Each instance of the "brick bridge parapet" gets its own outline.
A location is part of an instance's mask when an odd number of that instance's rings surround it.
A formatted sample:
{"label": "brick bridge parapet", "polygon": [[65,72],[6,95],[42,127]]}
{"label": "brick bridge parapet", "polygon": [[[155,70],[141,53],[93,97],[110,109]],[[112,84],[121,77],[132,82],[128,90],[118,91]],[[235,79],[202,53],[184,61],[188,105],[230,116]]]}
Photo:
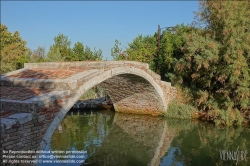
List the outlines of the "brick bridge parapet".
{"label": "brick bridge parapet", "polygon": [[115,107],[115,111],[119,112],[145,114],[160,115],[167,110],[167,106],[176,96],[176,90],[170,83],[162,81],[159,75],[150,70],[148,64],[130,61],[84,61],[82,62],[59,62],[37,63],[26,63],[22,69],[1,75],[1,101],[0,105],[1,113],[1,150],[43,150],[55,130],[66,114],[77,100],[88,90],[96,85],[102,87],[109,95]]}

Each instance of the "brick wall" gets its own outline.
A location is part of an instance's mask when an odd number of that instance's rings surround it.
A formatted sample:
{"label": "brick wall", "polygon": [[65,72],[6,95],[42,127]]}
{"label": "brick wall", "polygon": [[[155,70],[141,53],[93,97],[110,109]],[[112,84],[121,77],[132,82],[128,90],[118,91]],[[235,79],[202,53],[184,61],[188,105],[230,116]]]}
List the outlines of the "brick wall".
{"label": "brick wall", "polygon": [[148,81],[141,77],[135,75],[129,74],[124,74],[116,76],[115,76],[105,81],[98,85],[102,88],[108,93],[111,98],[113,103],[114,103],[115,110],[118,112],[131,113],[144,114],[161,115],[164,109],[164,107],[161,101],[161,99],[154,88]]}
{"label": "brick wall", "polygon": [[[46,131],[56,115],[60,110],[67,100],[68,96],[63,96],[58,99],[52,100],[48,102],[44,102],[43,104],[23,102],[23,106],[18,108],[19,103],[13,103],[9,101],[2,102],[2,112],[9,112],[8,116],[1,117],[1,146],[0,155],[2,158],[2,150],[11,150],[15,151],[22,150],[26,151],[29,150],[38,150],[43,138]],[[26,120],[23,120],[18,117],[24,114],[26,115]]]}

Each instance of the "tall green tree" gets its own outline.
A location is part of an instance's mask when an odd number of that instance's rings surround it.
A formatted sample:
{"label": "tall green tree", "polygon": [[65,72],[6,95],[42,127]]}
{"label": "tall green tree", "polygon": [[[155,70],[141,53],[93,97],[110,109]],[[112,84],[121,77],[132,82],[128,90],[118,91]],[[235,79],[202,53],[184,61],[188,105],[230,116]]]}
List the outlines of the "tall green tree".
{"label": "tall green tree", "polygon": [[156,44],[156,38],[153,36],[149,35],[145,36],[139,35],[133,40],[133,42],[128,44],[128,48],[126,50],[127,55],[129,60],[142,62],[147,63],[149,63],[150,66],[152,66],[152,61],[153,63],[154,56],[156,56],[157,47]]}
{"label": "tall green tree", "polygon": [[95,47],[93,51],[89,48],[91,47],[85,46],[84,48],[84,45],[80,42],[76,42],[74,46],[72,50],[73,50],[73,53],[76,61],[93,60],[102,60],[102,50],[96,50]]}
{"label": "tall green tree", "polygon": [[65,61],[66,57],[62,56],[58,47],[53,48],[53,46],[51,46],[46,58],[46,61],[53,62],[61,62]]}
{"label": "tall green tree", "polygon": [[192,28],[188,26],[181,24],[174,27],[176,34],[171,34],[170,30],[163,30],[161,35],[160,44],[160,49],[158,49],[158,34],[142,36],[143,35],[139,35],[132,41],[134,42],[129,43],[127,48],[123,51],[120,47],[121,43],[116,39],[115,44],[111,50],[111,54],[115,60],[129,60],[141,62],[148,63],[151,69],[157,73],[161,75],[162,79],[169,81],[174,73],[174,66],[175,62],[183,56],[181,49],[185,42],[184,37]]}
{"label": "tall green tree", "polygon": [[[176,62],[182,57],[183,57],[183,53],[181,49],[182,45],[183,47],[185,43],[185,36],[190,33],[190,32],[193,28],[187,25],[182,24],[174,26],[170,29],[163,30],[161,37],[160,44],[160,48],[159,50],[157,49],[156,55],[154,59],[154,70],[161,75],[162,79],[169,81],[170,81],[170,79],[174,74],[174,67]],[[174,34],[170,31],[174,30],[175,32]],[[157,33],[156,32],[155,35],[155,39],[157,35]]]}
{"label": "tall green tree", "polygon": [[121,44],[116,38],[115,43],[115,44],[113,48],[111,48],[111,56],[112,56],[114,60],[125,60],[129,59],[127,57],[127,53],[120,48]]}
{"label": "tall green tree", "polygon": [[111,50],[111,54],[115,61],[116,60],[128,60],[141,62],[145,63],[149,63],[150,67],[155,66],[153,65],[154,61],[153,60],[156,54],[157,49],[156,42],[157,44],[155,36],[148,35],[146,36],[139,35],[130,43],[128,43],[128,47],[123,51],[120,47],[121,44],[116,38],[114,47]]}
{"label": "tall green tree", "polygon": [[7,26],[3,24],[1,24],[0,27],[0,33],[1,37],[0,48],[1,54],[0,58],[1,62],[1,73],[3,73],[18,69],[22,67],[23,66],[22,63],[28,61],[25,59],[25,55],[28,49],[26,46],[26,41],[23,40],[20,35],[18,31],[16,31],[12,34],[13,33],[9,32]]}
{"label": "tall green tree", "polygon": [[[71,42],[68,38],[68,37],[64,35],[59,33],[54,39],[54,43],[50,48],[48,55],[48,59],[49,61],[53,60],[60,61],[60,59],[63,61],[74,61],[93,60],[101,60],[102,58],[102,50],[96,50],[95,47],[93,51],[87,46],[84,47],[83,43],[79,42],[75,43],[72,49],[71,46]],[[58,51],[59,49],[59,53]]]}
{"label": "tall green tree", "polygon": [[84,47],[83,43],[79,42],[77,42],[76,44],[75,42],[73,49],[72,48],[73,52],[73,53],[77,61],[85,60],[84,59]]}
{"label": "tall green tree", "polygon": [[83,56],[83,60],[102,60],[102,50],[98,49],[100,50],[96,50],[96,49],[95,47],[93,51],[89,48],[91,47],[86,46],[84,52]]}
{"label": "tall green tree", "polygon": [[59,51],[62,57],[67,61],[74,61],[75,59],[74,54],[73,56],[73,52],[71,48],[71,42],[68,38],[68,37],[63,34],[59,33],[54,39],[54,44],[50,47],[50,51],[52,52],[56,52],[57,49],[59,49]]}
{"label": "tall green tree", "polygon": [[197,14],[197,19],[196,26],[203,29],[193,31],[188,35],[186,37],[186,43],[182,49],[184,56],[176,63],[175,70],[180,79],[180,81],[192,89],[195,102],[199,108],[206,111],[219,109],[228,111],[246,109],[250,104],[250,70],[249,66],[250,48],[250,1],[206,1],[202,0],[200,3],[200,8]]}

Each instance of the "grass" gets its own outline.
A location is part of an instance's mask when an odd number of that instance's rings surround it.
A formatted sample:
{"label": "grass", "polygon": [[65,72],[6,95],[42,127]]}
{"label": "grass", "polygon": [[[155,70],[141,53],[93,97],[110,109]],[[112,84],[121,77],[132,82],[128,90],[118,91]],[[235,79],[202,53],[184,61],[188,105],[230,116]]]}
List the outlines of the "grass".
{"label": "grass", "polygon": [[168,108],[166,112],[164,112],[164,116],[170,118],[189,119],[192,119],[193,114],[198,111],[196,108],[190,105],[178,102],[179,101],[175,100],[174,101],[170,103]]}
{"label": "grass", "polygon": [[106,96],[105,95],[105,94],[104,90],[97,86],[94,86],[94,87],[90,89],[83,94],[80,99],[82,100],[93,99],[97,97],[97,96],[102,97]]}

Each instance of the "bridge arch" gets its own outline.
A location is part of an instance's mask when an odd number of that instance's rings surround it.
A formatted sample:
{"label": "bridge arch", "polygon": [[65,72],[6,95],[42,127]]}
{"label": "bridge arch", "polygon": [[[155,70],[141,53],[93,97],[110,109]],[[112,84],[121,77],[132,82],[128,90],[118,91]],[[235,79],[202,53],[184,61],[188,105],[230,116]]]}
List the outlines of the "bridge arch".
{"label": "bridge arch", "polygon": [[[25,64],[23,69],[18,70],[1,75],[0,85],[2,94],[0,101],[1,118],[4,118],[1,122],[1,138],[4,138],[2,149],[9,150],[13,149],[18,150],[43,150],[49,141],[52,135],[69,110],[86,91],[96,85],[100,86],[107,91],[113,102],[116,112],[123,112],[138,113],[159,115],[166,111],[168,104],[176,97],[176,90],[170,83],[162,81],[159,75],[149,69],[148,64],[130,61],[101,61],[89,62],[84,61],[82,62],[59,62],[37,63],[29,63]],[[14,144],[10,144],[9,140],[13,140]]]}
{"label": "bridge arch", "polygon": [[[165,97],[164,93],[162,89],[152,76],[143,70],[137,68],[125,67],[118,67],[105,71],[101,70],[99,74],[89,80],[81,85],[71,96],[63,106],[53,120],[49,126],[46,132],[40,145],[39,150],[43,150],[50,139],[52,135],[67,113],[72,107],[86,91],[99,84],[105,91],[109,91],[108,93],[114,105],[115,111],[122,112],[144,114],[161,115],[167,108],[167,101]],[[112,92],[110,92],[110,88],[106,84],[112,84],[112,86],[115,82],[118,84],[122,83],[117,79],[121,79],[120,81],[126,80],[126,84],[132,79],[136,79],[136,82],[142,82],[142,86],[148,86],[144,87],[142,91],[132,92],[134,96],[127,101],[123,98],[126,103],[130,104],[129,107],[131,109],[124,109],[124,101],[121,103],[119,103],[119,96],[115,99]],[[141,109],[145,109],[145,107],[142,107],[135,112],[135,109],[142,103],[131,103],[131,100],[138,100],[138,92],[141,95],[150,95],[150,99],[153,99],[153,101],[148,101],[144,97],[144,102],[150,102],[149,109],[144,111]],[[136,90],[138,90],[137,84],[133,84],[133,81],[128,85],[124,85],[127,87],[131,87],[131,85],[137,88]],[[115,91],[118,89],[114,89]]]}

